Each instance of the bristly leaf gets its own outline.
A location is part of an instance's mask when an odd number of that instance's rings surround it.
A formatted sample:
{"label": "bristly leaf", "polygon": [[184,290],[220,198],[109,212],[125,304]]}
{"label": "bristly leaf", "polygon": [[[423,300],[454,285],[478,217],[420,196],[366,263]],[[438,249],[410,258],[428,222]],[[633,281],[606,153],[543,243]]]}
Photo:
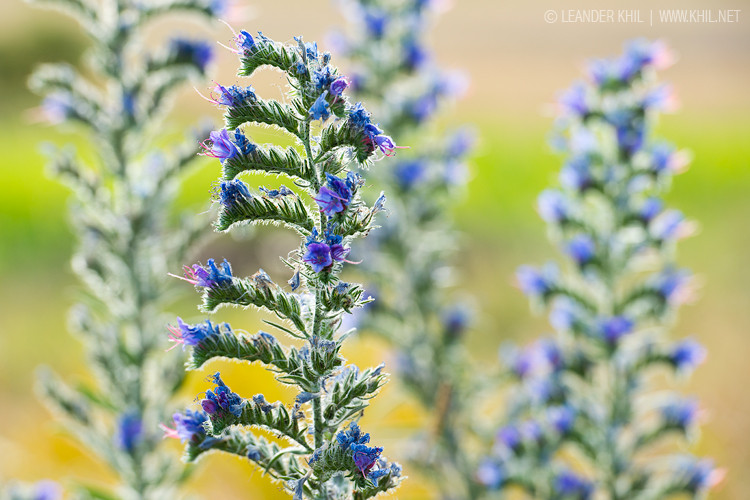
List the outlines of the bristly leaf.
{"label": "bristly leaf", "polygon": [[268,285],[256,286],[250,278],[242,279],[235,278],[229,285],[206,288],[204,292],[202,309],[207,312],[213,312],[222,305],[235,305],[243,307],[253,306],[265,309],[276,314],[280,317],[291,321],[299,331],[305,334],[306,326],[302,318],[302,306],[297,296],[283,291],[276,285],[272,284]]}
{"label": "bristly leaf", "polygon": [[282,174],[294,178],[312,182],[314,174],[306,163],[300,157],[296,149],[291,147],[285,149],[271,145],[269,146],[257,146],[250,154],[237,155],[226,160],[222,166],[223,180],[231,180],[244,172],[264,172],[272,174]]}
{"label": "bristly leaf", "polygon": [[309,236],[314,226],[314,222],[305,204],[299,196],[292,195],[275,198],[261,196],[243,197],[228,206],[222,205],[216,225],[217,230],[225,231],[235,224],[244,222],[255,223],[280,223],[295,230],[304,236]]}
{"label": "bristly leaf", "polygon": [[297,116],[291,107],[280,103],[274,100],[268,100],[258,99],[240,106],[228,107],[225,116],[226,125],[228,129],[234,129],[247,123],[262,124],[275,126],[286,131],[295,136],[299,136],[299,123],[302,117]]}
{"label": "bristly leaf", "polygon": [[239,75],[249,77],[258,69],[264,66],[270,66],[280,70],[286,73],[294,73],[297,63],[302,61],[295,49],[269,40],[257,39],[254,49],[241,58],[241,66],[239,71]]}

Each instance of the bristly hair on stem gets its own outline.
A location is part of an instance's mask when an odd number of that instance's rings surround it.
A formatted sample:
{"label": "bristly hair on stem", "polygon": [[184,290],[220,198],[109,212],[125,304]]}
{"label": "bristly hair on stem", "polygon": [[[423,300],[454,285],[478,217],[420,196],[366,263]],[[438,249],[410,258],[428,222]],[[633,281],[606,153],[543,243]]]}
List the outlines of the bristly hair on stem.
{"label": "bristly hair on stem", "polygon": [[[185,458],[191,462],[212,449],[246,458],[274,480],[281,482],[295,499],[347,498],[367,499],[399,486],[402,467],[385,459],[382,447],[369,446],[370,435],[362,432],[356,422],[387,379],[382,365],[364,370],[346,362],[341,353],[346,335],[340,329],[342,318],[369,301],[360,285],[342,281],[339,276],[348,258],[352,241],[369,233],[385,201],[384,194],[371,206],[359,196],[365,179],[357,171],[382,155],[391,155],[397,147],[371,119],[369,112],[359,103],[351,104],[344,93],[349,81],[331,64],[331,54],[319,51],[317,45],[298,38],[291,46],[242,30],[234,36],[242,76],[252,77],[259,68],[272,67],[285,73],[291,86],[287,103],[259,97],[251,86],[216,86],[214,101],[225,110],[226,128],[211,133],[202,152],[221,161],[217,230],[230,232],[241,225],[273,223],[290,229],[300,237],[300,247],[283,260],[290,270],[289,287],[280,285],[262,269],[248,278],[235,276],[228,261],[186,265],[184,278],[202,294],[202,311],[213,312],[225,306],[257,309],[276,318],[266,321],[277,333],[260,332],[250,335],[240,333],[227,324],[217,325],[209,321],[191,326],[180,319],[170,329],[172,341],[190,348],[189,369],[198,369],[213,359],[224,358],[264,365],[282,383],[299,391],[292,405],[268,402],[261,393],[247,398],[234,393],[216,372],[212,379],[215,386],[200,397],[200,408],[173,415],[174,427],[163,426],[167,436],[179,438],[186,444]],[[255,144],[247,134],[253,125],[270,125],[295,139],[295,146],[284,149],[274,144]],[[240,177],[247,172],[257,172],[287,178],[289,187],[251,189]],[[273,432],[279,439],[273,443],[254,431],[255,427]],[[284,344],[283,335],[304,341],[301,348]]]}

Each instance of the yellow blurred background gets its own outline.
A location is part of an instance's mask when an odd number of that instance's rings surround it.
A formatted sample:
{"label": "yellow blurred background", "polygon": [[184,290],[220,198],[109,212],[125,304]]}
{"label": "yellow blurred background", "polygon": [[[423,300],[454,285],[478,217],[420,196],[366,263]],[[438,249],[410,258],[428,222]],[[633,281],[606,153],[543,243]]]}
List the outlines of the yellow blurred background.
{"label": "yellow blurred background", "polygon": [[[659,135],[694,153],[692,169],[676,179],[668,201],[701,224],[699,235],[681,244],[680,263],[696,271],[704,284],[699,302],[683,310],[673,336],[693,335],[708,345],[709,359],[681,389],[699,397],[708,417],[691,449],[729,469],[726,481],[711,497],[719,499],[750,499],[750,392],[744,386],[750,373],[750,258],[750,22],[750,5],[745,1],[665,1],[656,6],[646,2],[540,1],[455,0],[433,29],[432,38],[440,63],[467,71],[473,81],[468,96],[444,117],[446,124],[474,123],[481,135],[467,197],[455,209],[458,225],[465,233],[455,263],[461,272],[459,286],[476,297],[480,315],[468,340],[473,353],[487,366],[497,362],[496,347],[504,340],[527,340],[547,331],[545,320],[530,314],[526,300],[510,285],[514,269],[524,263],[539,262],[555,255],[533,206],[537,193],[554,180],[560,161],[545,144],[551,125],[550,106],[558,91],[580,76],[584,60],[618,53],[624,40],[637,36],[665,39],[680,55],[677,65],[661,76],[674,85],[683,107],[660,121]],[[75,23],[57,13],[41,11],[16,0],[5,0],[0,21],[0,282],[0,480],[73,477],[107,484],[113,477],[60,429],[32,392],[35,366],[49,364],[69,381],[88,377],[79,343],[66,331],[66,311],[75,300],[77,285],[68,264],[74,242],[65,222],[67,190],[43,174],[43,160],[37,149],[40,141],[82,140],[28,122],[26,111],[39,102],[25,90],[24,80],[36,63],[66,60],[77,63],[87,42]],[[284,41],[299,33],[324,45],[326,32],[344,22],[329,0],[260,0],[249,4],[251,18],[239,26]],[[247,463],[220,454],[205,459],[189,488],[210,498],[282,498],[282,494]],[[407,436],[420,425],[420,413],[401,396],[394,380],[374,402],[363,419],[375,442],[395,451],[403,448]],[[261,264],[273,274],[276,255],[286,254],[291,241],[275,237],[257,252],[223,235],[200,255],[229,257],[241,273],[250,274]],[[264,392],[269,400],[292,397],[278,389],[271,377],[260,369],[214,364],[209,371],[221,368],[227,383],[239,393]],[[740,9],[737,23],[666,24],[649,22],[651,10],[666,9]],[[562,9],[636,8],[645,23],[586,24],[561,22]],[[215,163],[205,161],[186,182],[181,201],[201,213],[207,207],[210,187],[218,173]],[[203,114],[219,119],[217,110],[190,90],[180,94],[177,120],[192,124]],[[383,346],[364,338],[349,345],[344,356],[364,366],[389,357]],[[186,17],[168,26],[228,43],[232,33],[220,24],[208,30]],[[431,498],[432,492],[415,477],[407,481],[395,496],[406,499]],[[222,51],[213,77],[222,82],[234,82],[235,58]],[[205,388],[208,371],[193,374],[184,402]],[[188,300],[175,312],[191,319],[201,319]],[[558,13],[557,23],[544,20],[548,9]],[[218,314],[218,320],[236,318],[239,313]],[[276,85],[275,77],[264,77],[265,85]]]}

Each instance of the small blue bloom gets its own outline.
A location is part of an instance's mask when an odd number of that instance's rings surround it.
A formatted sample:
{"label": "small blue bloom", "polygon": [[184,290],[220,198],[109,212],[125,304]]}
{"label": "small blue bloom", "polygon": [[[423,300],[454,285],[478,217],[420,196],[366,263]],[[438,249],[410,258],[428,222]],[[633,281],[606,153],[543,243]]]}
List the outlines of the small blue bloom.
{"label": "small blue bloom", "polygon": [[350,449],[350,446],[354,444],[365,444],[369,443],[370,437],[369,433],[362,434],[359,427],[355,422],[351,422],[348,429],[340,432],[336,435],[336,439],[340,446],[345,450]]}
{"label": "small blue bloom", "polygon": [[206,391],[205,398],[201,401],[201,405],[204,411],[210,415],[224,416],[229,413],[236,417],[240,417],[245,403],[243,399],[237,394],[232,392],[228,386],[221,380],[219,371],[213,375],[213,381],[216,385],[216,389]]}
{"label": "small blue bloom", "polygon": [[594,487],[592,483],[586,479],[579,476],[569,471],[563,471],[557,475],[554,481],[554,489],[556,494],[563,497],[578,500],[587,500],[591,498],[594,491]]}
{"label": "small blue bloom", "polygon": [[681,475],[684,479],[685,483],[685,488],[691,493],[696,494],[700,492],[704,492],[720,482],[721,482],[724,476],[724,471],[715,468],[713,461],[708,459],[698,460],[691,459],[688,463],[682,466]]}
{"label": "small blue bloom", "polygon": [[[311,79],[313,83],[318,90],[323,90],[328,88],[332,84],[335,79],[335,75],[333,74],[330,66],[324,66],[324,67],[314,70],[311,76]],[[331,89],[331,95],[333,92]]]}
{"label": "small blue bloom", "polygon": [[659,198],[651,197],[644,201],[644,203],[642,204],[638,214],[640,218],[644,223],[648,223],[654,219],[662,211],[663,203]]}
{"label": "small blue bloom", "polygon": [[170,50],[174,53],[177,60],[187,62],[191,62],[198,67],[201,72],[204,72],[207,66],[213,58],[213,49],[207,42],[200,40],[191,40],[179,38],[175,38],[170,41]]}
{"label": "small blue bloom", "polygon": [[297,395],[295,399],[296,403],[301,405],[306,403],[314,399],[319,397],[319,394],[304,391]]}
{"label": "small blue bloom", "polygon": [[650,230],[655,239],[662,240],[674,240],[684,236],[686,228],[685,216],[678,210],[666,210],[653,220],[650,226]]}
{"label": "small blue bloom", "polygon": [[374,466],[383,450],[383,447],[370,447],[365,444],[351,444],[349,448],[356,467],[361,472],[363,476],[367,476],[370,471]]}
{"label": "small blue bloom", "polygon": [[550,407],[546,410],[546,418],[552,428],[560,435],[565,435],[573,429],[576,417],[576,411],[572,408],[568,406],[556,406]]}
{"label": "small blue bloom", "polygon": [[63,122],[74,115],[75,112],[70,95],[66,93],[59,92],[47,95],[44,99],[41,106],[44,117],[50,124],[58,124]]}
{"label": "small blue bloom", "polygon": [[344,211],[352,200],[353,196],[353,186],[348,179],[341,179],[329,173],[326,174],[327,181],[327,185],[322,187],[317,195],[314,199],[319,206],[321,210],[326,216],[331,217]]}
{"label": "small blue bloom", "polygon": [[344,77],[339,77],[333,81],[330,85],[330,91],[331,95],[335,96],[339,96],[345,91],[349,84],[348,80]]}
{"label": "small blue bloom", "polygon": [[259,408],[265,413],[269,412],[273,409],[273,405],[269,404],[266,400],[263,394],[256,394],[252,399],[254,404]]}
{"label": "small blue bloom", "polygon": [[614,345],[624,336],[629,333],[631,333],[635,325],[632,320],[624,316],[612,316],[614,317],[600,319],[597,326],[599,336],[610,345]]}
{"label": "small blue bloom", "polygon": [[249,140],[242,132],[239,128],[235,130],[235,138],[234,142],[239,152],[246,156],[250,154],[257,149],[257,146],[249,141]]}
{"label": "small blue bloom", "polygon": [[558,272],[557,267],[551,263],[544,266],[541,271],[526,265],[519,267],[516,275],[518,283],[522,291],[527,295],[540,298],[549,295],[554,289],[558,279]]}
{"label": "small blue bloom", "polygon": [[442,315],[442,322],[448,337],[453,338],[459,337],[466,329],[471,319],[471,312],[465,305],[458,304],[448,308]]}
{"label": "small blue bloom", "polygon": [[705,360],[707,353],[706,349],[698,342],[692,339],[686,339],[677,343],[669,354],[669,359],[675,367],[677,371],[685,373],[691,371]]}
{"label": "small blue bloom", "polygon": [[244,202],[252,198],[252,195],[249,190],[247,185],[243,182],[237,179],[234,179],[230,181],[221,181],[220,188],[220,202],[222,206],[228,209],[235,207],[239,203]]}
{"label": "small blue bloom", "polygon": [[577,82],[567,91],[560,96],[559,101],[565,108],[574,114],[583,117],[589,114],[590,109],[587,102],[586,86],[581,82]]}
{"label": "small blue bloom", "polygon": [[256,42],[253,37],[248,31],[242,30],[237,37],[237,46],[240,51],[244,54],[251,53],[257,47]]}
{"label": "small blue bloom", "polygon": [[416,39],[408,38],[403,42],[403,51],[405,64],[406,68],[412,71],[421,67],[429,60],[428,54],[424,48],[420,46]]}
{"label": "small blue bloom", "polygon": [[247,458],[254,461],[258,461],[262,459],[262,454],[260,448],[256,447],[257,446],[248,445],[246,452],[246,454]]}
{"label": "small blue bloom", "polygon": [[587,155],[578,155],[569,160],[563,167],[560,173],[560,183],[564,186],[582,193],[594,185],[593,175],[591,171],[591,161]]}
{"label": "small blue bloom", "polygon": [[118,447],[130,453],[136,448],[143,438],[143,423],[140,416],[137,412],[131,411],[123,413],[119,416],[115,433],[115,441]]}
{"label": "small blue bloom", "polygon": [[376,38],[381,38],[385,31],[388,21],[388,13],[382,10],[374,8],[367,8],[364,13],[364,19],[366,27],[371,37]]}
{"label": "small blue bloom", "polygon": [[300,283],[300,273],[298,269],[288,281],[288,283],[293,291],[297,290],[298,287],[299,289]]}
{"label": "small blue bloom", "polygon": [[410,190],[424,178],[426,174],[426,166],[422,160],[416,159],[400,162],[393,167],[393,171],[399,186],[402,190],[406,191]]}
{"label": "small blue bloom", "polygon": [[203,424],[208,420],[208,416],[202,411],[192,411],[186,408],[185,413],[174,413],[173,420],[176,429],[172,429],[163,425],[161,427],[165,432],[165,437],[178,438],[184,443],[191,442],[197,443],[207,435]]}
{"label": "small blue bloom", "polygon": [[517,449],[521,444],[522,440],[522,436],[518,428],[513,425],[506,425],[498,430],[496,437],[496,443],[508,449],[513,450]]}
{"label": "small blue bloom", "polygon": [[673,304],[677,304],[685,301],[689,294],[689,285],[691,278],[690,272],[686,270],[667,269],[658,275],[654,281],[655,292],[665,301]]}
{"label": "small blue bloom", "polygon": [[570,240],[566,246],[566,251],[571,258],[580,266],[584,266],[592,261],[596,254],[596,246],[593,239],[589,235],[583,234],[579,234]]}
{"label": "small blue bloom", "polygon": [[561,192],[549,189],[543,191],[539,196],[537,201],[538,211],[541,216],[546,222],[553,223],[558,223],[567,220],[570,214],[569,202]]}
{"label": "small blue bloom", "polygon": [[694,423],[698,410],[698,404],[696,400],[689,399],[685,400],[672,402],[659,409],[665,427],[678,429],[684,432]]}
{"label": "small blue bloom", "polygon": [[476,474],[478,482],[486,487],[490,490],[498,490],[502,485],[506,476],[505,472],[501,465],[495,461],[490,459],[485,459],[480,464],[477,470]]}
{"label": "small blue bloom", "polygon": [[[185,324],[182,319],[178,317],[178,328],[171,325],[167,327],[170,333],[170,340],[175,343],[189,346],[194,346],[198,345],[205,339],[213,337],[217,337],[222,334],[219,325],[213,324],[210,320],[194,325]],[[230,331],[229,325],[224,323],[225,328]]]}
{"label": "small blue bloom", "polygon": [[209,288],[231,284],[232,280],[232,275],[231,266],[225,258],[220,268],[216,264],[214,259],[208,259],[205,267],[199,264],[195,264],[191,267],[187,266],[184,267],[185,275],[185,280],[197,286]]}
{"label": "small blue bloom", "polygon": [[325,91],[317,98],[311,107],[309,111],[309,115],[312,120],[320,120],[324,122],[330,117],[329,106],[328,102],[326,101],[326,97],[329,91]]}

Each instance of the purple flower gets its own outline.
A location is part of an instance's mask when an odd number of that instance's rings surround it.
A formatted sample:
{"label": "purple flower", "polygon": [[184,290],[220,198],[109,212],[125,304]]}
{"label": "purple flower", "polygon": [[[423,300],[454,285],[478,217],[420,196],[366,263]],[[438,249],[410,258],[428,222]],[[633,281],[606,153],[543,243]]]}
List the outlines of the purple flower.
{"label": "purple flower", "polygon": [[659,199],[654,197],[651,197],[644,201],[644,203],[642,204],[638,214],[640,218],[644,223],[648,223],[656,217],[661,211],[663,206],[663,202]]}
{"label": "purple flower", "polygon": [[707,354],[706,349],[697,341],[690,339],[685,339],[676,344],[669,355],[670,362],[674,365],[676,370],[684,373],[692,371],[698,365],[705,361]]}
{"label": "purple flower", "polygon": [[422,66],[429,58],[428,53],[420,46],[416,40],[412,38],[408,38],[403,42],[402,52],[404,55],[404,60],[406,68],[412,71]]}
{"label": "purple flower", "polygon": [[690,286],[691,276],[688,270],[683,270],[667,269],[657,276],[654,282],[655,291],[662,299],[672,304],[679,304],[688,300],[692,291]]}
{"label": "purple flower", "polygon": [[349,451],[351,452],[353,460],[357,469],[361,472],[363,476],[367,476],[368,474],[375,464],[383,451],[383,447],[369,447],[365,444],[350,444]]}
{"label": "purple flower", "polygon": [[256,394],[252,399],[254,404],[265,413],[269,412],[273,409],[273,405],[269,404],[266,400],[263,394]]}
{"label": "purple flower", "polygon": [[615,345],[622,337],[629,333],[631,333],[635,325],[632,320],[624,316],[612,316],[614,317],[600,319],[598,322],[598,335],[610,345]]}
{"label": "purple flower", "polygon": [[309,115],[312,120],[320,120],[324,122],[330,117],[329,106],[328,102],[326,101],[326,97],[329,91],[325,91],[317,98],[311,107],[309,111]]}
{"label": "purple flower", "polygon": [[353,197],[353,190],[347,181],[327,173],[327,186],[321,187],[317,197],[313,198],[326,216],[331,217],[342,212],[347,208]]}
{"label": "purple flower", "polygon": [[690,224],[686,222],[683,214],[678,210],[666,210],[654,219],[650,225],[650,231],[654,238],[661,240],[675,240],[687,236],[690,232]]}
{"label": "purple flower", "polygon": [[471,312],[465,305],[457,304],[451,307],[450,307],[443,313],[442,322],[447,336],[452,339],[456,338],[462,334],[467,327],[471,319]]}
{"label": "purple flower", "polygon": [[203,424],[208,420],[208,416],[202,411],[192,411],[186,408],[185,413],[175,413],[172,418],[176,428],[173,429],[161,424],[161,428],[165,431],[165,437],[178,438],[185,443],[190,442],[197,443],[207,434]]}
{"label": "purple flower", "polygon": [[694,494],[708,490],[722,481],[725,475],[725,471],[721,469],[716,469],[712,461],[708,459],[700,460],[691,459],[690,461],[682,466],[681,474],[685,483],[686,490]]}
{"label": "purple flower", "polygon": [[118,447],[131,454],[143,437],[143,423],[139,414],[131,411],[121,414],[118,419],[115,434],[115,442]]}
{"label": "purple flower", "polygon": [[389,20],[388,17],[388,13],[380,9],[372,8],[367,8],[364,12],[364,17],[365,25],[371,37],[376,38],[381,38],[383,35]]}
{"label": "purple flower", "polygon": [[331,248],[326,243],[320,242],[314,242],[307,245],[307,250],[303,257],[303,261],[309,264],[316,273],[319,273],[333,264],[333,260],[331,254]]}
{"label": "purple flower", "polygon": [[339,96],[345,91],[349,84],[349,83],[345,77],[339,77],[331,83],[329,88],[331,95],[335,96]]}
{"label": "purple flower", "polygon": [[590,236],[583,234],[579,234],[570,240],[566,246],[566,251],[571,258],[580,266],[583,266],[590,262],[595,257],[596,251],[596,246],[593,240]]}
{"label": "purple flower", "polygon": [[227,130],[223,129],[217,132],[215,131],[211,131],[209,140],[203,143],[204,153],[205,155],[220,159],[222,162],[237,155],[238,151],[236,146],[232,141]]}
{"label": "purple flower", "polygon": [[351,422],[348,429],[340,432],[337,434],[336,439],[342,449],[346,450],[350,449],[350,446],[354,444],[364,444],[369,443],[370,437],[369,433],[362,433],[357,423]]}
{"label": "purple flower", "polygon": [[402,190],[407,191],[411,189],[425,177],[426,171],[426,167],[422,160],[416,159],[397,163],[393,168],[394,174],[398,183]]}
{"label": "purple flower", "polygon": [[506,425],[498,430],[496,437],[496,444],[505,448],[512,450],[517,449],[521,444],[522,440],[522,436],[518,428],[513,425]]}
{"label": "purple flower", "polygon": [[250,35],[248,31],[242,30],[237,37],[236,41],[238,49],[243,55],[252,52],[256,47],[256,43],[252,35]]}

